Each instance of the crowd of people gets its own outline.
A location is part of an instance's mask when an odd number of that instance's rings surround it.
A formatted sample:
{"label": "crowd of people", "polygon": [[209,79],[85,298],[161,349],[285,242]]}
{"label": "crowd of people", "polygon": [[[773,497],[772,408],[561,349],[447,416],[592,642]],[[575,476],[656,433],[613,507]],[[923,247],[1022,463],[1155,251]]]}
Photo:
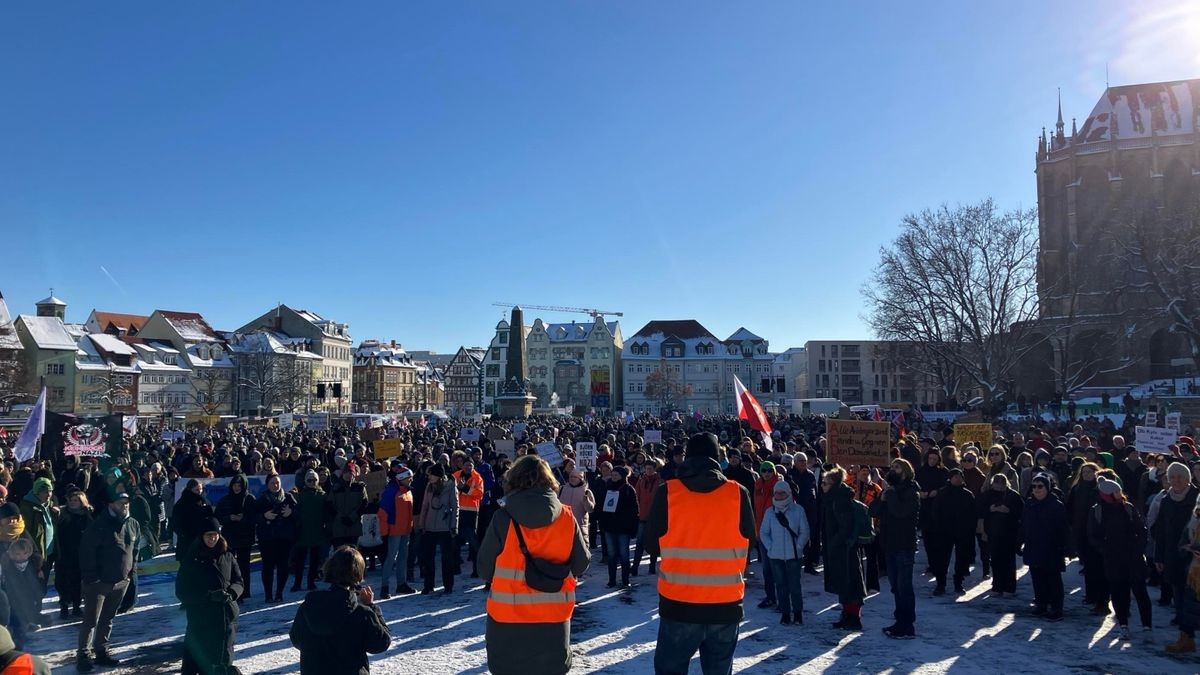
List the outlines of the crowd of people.
{"label": "crowd of people", "polygon": [[[80,673],[121,664],[109,649],[115,616],[137,603],[137,564],[171,552],[178,563],[175,591],[187,618],[183,673],[232,673],[240,607],[254,598],[277,604],[289,593],[302,600],[289,633],[304,673],[366,673],[367,654],[387,651],[392,637],[374,601],[417,592],[453,594],[463,578],[478,579],[488,588],[487,654],[491,672],[565,673],[571,667],[570,628],[575,586],[597,554],[611,588],[625,589],[640,575],[654,575],[661,603],[656,671],[682,674],[698,649],[705,674],[730,672],[743,610],[746,576],[762,574],[765,589],[758,606],[775,608],[784,626],[805,625],[804,577],[816,575],[841,604],[837,630],[863,631],[861,607],[888,579],[896,622],[882,630],[891,639],[917,635],[916,552],[923,547],[934,595],[965,594],[970,576],[990,581],[990,597],[1016,596],[1018,564],[1029,567],[1032,619],[1055,622],[1064,618],[1064,563],[1075,557],[1082,563],[1086,610],[1099,618],[1114,612],[1122,637],[1128,640],[1134,603],[1142,631],[1152,630],[1150,588],[1158,587],[1158,603],[1173,607],[1179,636],[1165,648],[1171,654],[1193,653],[1200,616],[1200,461],[1192,438],[1182,435],[1168,453],[1146,454],[1133,447],[1131,430],[1104,420],[996,424],[994,445],[956,444],[952,425],[914,423],[915,432],[897,438],[888,466],[842,466],[826,452],[824,417],[773,417],[774,432],[764,438],[735,417],[611,418],[590,416],[396,426],[382,429],[245,426],[194,429],[172,441],[150,429],[125,437],[124,451],[116,457],[52,457],[0,468],[0,660],[21,658],[39,624],[52,619],[41,607],[51,581],[58,594],[58,617],[81,619],[76,664]],[[368,437],[399,438],[400,452],[378,458]],[[597,444],[595,455],[576,452],[584,442]],[[551,465],[537,454],[552,443]],[[647,430],[661,434],[661,442],[645,443]]]}

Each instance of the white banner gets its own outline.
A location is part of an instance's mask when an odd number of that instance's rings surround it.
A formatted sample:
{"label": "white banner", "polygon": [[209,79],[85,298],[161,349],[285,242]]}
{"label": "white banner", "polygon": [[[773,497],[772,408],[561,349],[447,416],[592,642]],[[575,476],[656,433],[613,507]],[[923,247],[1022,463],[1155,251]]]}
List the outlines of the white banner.
{"label": "white banner", "polygon": [[1138,426],[1136,431],[1135,447],[1142,452],[1165,453],[1169,452],[1169,446],[1177,441],[1179,435],[1171,429],[1154,427]]}
{"label": "white banner", "polygon": [[552,442],[547,442],[536,445],[536,453],[553,468],[559,468],[562,464],[563,460],[560,449]]}
{"label": "white banner", "polygon": [[661,444],[662,442],[662,430],[646,430],[644,433],[644,444],[656,443]]}

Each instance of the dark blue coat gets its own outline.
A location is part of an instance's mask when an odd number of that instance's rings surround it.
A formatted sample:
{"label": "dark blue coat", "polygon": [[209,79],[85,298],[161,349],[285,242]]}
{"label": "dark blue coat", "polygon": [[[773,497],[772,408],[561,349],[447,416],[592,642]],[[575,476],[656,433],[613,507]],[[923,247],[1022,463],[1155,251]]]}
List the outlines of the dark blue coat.
{"label": "dark blue coat", "polygon": [[1064,559],[1066,555],[1068,524],[1066,509],[1063,503],[1052,494],[1041,500],[1031,498],[1026,501],[1022,517],[1022,525],[1024,545],[1023,558],[1024,563],[1029,566],[1045,567],[1060,571],[1064,570]]}

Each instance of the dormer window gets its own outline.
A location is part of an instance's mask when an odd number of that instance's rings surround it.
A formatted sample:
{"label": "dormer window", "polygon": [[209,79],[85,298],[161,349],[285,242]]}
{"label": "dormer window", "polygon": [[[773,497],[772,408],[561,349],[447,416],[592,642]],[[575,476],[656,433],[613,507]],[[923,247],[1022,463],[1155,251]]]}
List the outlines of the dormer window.
{"label": "dormer window", "polygon": [[200,345],[197,349],[198,356],[204,360],[208,360],[210,357],[210,351],[208,345]]}

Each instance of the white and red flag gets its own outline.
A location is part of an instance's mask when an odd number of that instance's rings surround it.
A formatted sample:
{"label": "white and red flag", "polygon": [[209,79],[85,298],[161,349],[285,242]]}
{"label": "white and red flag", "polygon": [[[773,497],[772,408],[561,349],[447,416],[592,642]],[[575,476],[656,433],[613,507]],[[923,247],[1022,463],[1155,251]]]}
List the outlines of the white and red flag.
{"label": "white and red flag", "polygon": [[734,379],[735,397],[739,419],[746,420],[752,429],[759,431],[765,445],[768,449],[772,448],[771,434],[772,430],[766,414],[757,400],[745,387],[735,374]]}

